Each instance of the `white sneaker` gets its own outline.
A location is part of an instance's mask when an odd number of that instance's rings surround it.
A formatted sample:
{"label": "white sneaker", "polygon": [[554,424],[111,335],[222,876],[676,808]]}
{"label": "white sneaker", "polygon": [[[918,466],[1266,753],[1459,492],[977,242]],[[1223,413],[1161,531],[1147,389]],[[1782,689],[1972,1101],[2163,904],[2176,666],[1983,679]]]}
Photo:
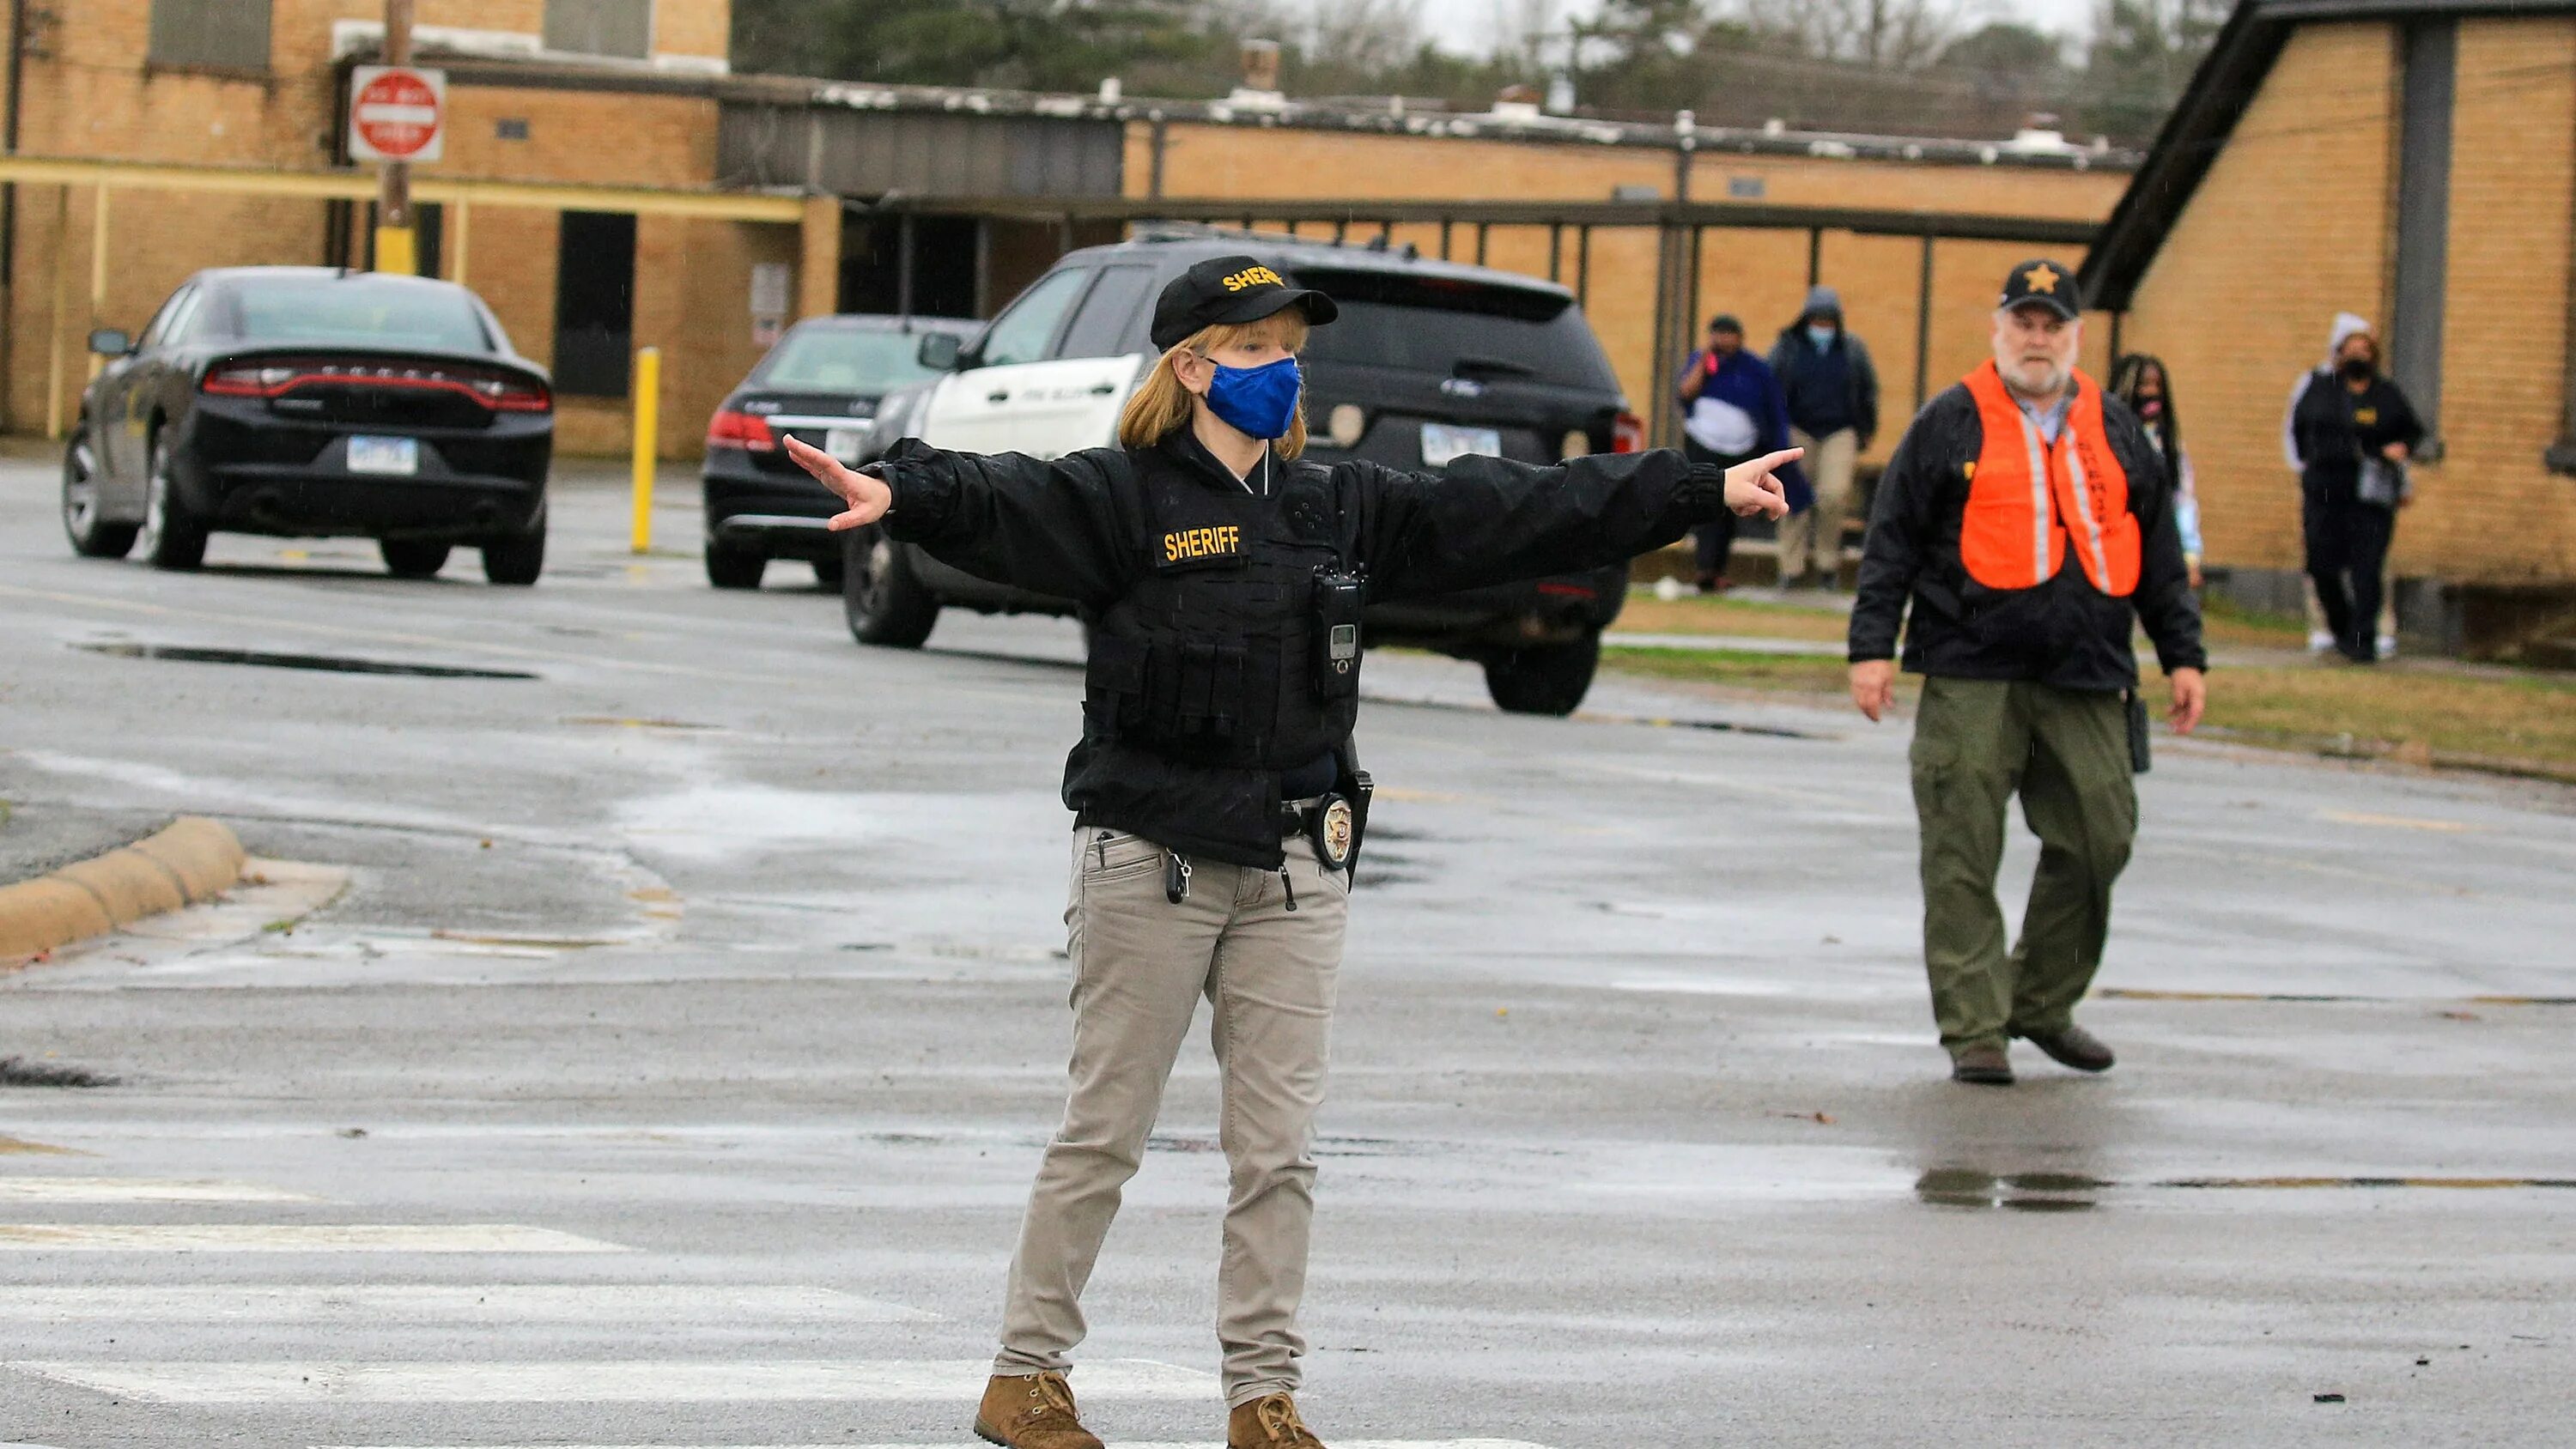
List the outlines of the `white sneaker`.
{"label": "white sneaker", "polygon": [[2397,641],[2395,635],[2381,634],[2375,638],[2375,650],[2377,657],[2384,660],[2396,657],[2397,649]]}
{"label": "white sneaker", "polygon": [[2312,630],[2307,636],[2307,651],[2312,654],[2321,654],[2335,647],[2332,634],[2322,630]]}

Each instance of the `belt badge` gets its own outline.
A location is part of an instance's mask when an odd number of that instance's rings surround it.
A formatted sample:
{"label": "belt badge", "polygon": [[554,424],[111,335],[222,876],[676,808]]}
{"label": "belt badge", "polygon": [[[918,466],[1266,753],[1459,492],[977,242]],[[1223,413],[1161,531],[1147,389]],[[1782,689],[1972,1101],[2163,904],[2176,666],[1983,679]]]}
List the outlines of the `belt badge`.
{"label": "belt badge", "polygon": [[1324,805],[1320,813],[1316,844],[1326,864],[1337,869],[1346,865],[1351,857],[1354,838],[1355,819],[1352,808],[1346,800],[1335,798]]}

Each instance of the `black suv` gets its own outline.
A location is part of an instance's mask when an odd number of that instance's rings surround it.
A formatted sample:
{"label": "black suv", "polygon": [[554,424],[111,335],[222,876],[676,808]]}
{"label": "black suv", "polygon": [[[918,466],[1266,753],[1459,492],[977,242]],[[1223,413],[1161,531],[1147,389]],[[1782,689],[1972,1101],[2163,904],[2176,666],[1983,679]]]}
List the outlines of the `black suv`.
{"label": "black suv", "polygon": [[811,562],[823,587],[840,587],[841,552],[824,523],[843,508],[837,498],[789,460],[780,442],[787,435],[852,462],[869,435],[880,398],[891,389],[933,376],[917,359],[923,337],[939,333],[971,338],[980,325],[965,319],[851,314],[805,320],[789,329],[717,409],[710,422],[702,473],[705,569],[711,585],[720,589],[758,589],[770,558],[789,557]]}
{"label": "black suv", "polygon": [[[1202,259],[1248,253],[1335,298],[1340,320],[1313,333],[1304,354],[1310,458],[1326,464],[1354,456],[1409,470],[1435,469],[1458,455],[1489,454],[1531,463],[1641,446],[1642,432],[1593,333],[1566,288],[1508,272],[1423,259],[1410,248],[1322,244],[1275,235],[1190,228],[1072,252],[1032,284],[969,342],[926,338],[920,358],[946,375],[886,396],[865,453],[877,457],[906,435],[960,451],[1056,456],[1113,442],[1117,415],[1156,353],[1147,338],[1153,301],[1165,283]],[[1494,702],[1510,711],[1564,715],[1579,705],[1597,668],[1600,634],[1623,606],[1628,571],[1616,566],[1372,608],[1366,617],[1371,643],[1421,646],[1482,664]],[[992,612],[1075,612],[1070,603],[978,579],[867,529],[848,538],[843,590],[851,631],[863,643],[918,647],[944,604]]]}

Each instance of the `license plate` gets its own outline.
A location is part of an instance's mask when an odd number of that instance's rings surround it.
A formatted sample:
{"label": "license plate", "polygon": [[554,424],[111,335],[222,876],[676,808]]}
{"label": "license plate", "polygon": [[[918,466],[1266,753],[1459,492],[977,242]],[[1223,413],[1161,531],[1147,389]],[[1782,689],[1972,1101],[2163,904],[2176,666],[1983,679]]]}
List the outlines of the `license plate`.
{"label": "license plate", "polygon": [[843,464],[856,464],[869,434],[867,428],[830,428],[826,433],[824,451]]}
{"label": "license plate", "polygon": [[419,472],[419,445],[416,439],[360,435],[350,437],[347,447],[347,468],[354,473],[410,476]]}
{"label": "license plate", "polygon": [[1428,467],[1442,467],[1459,457],[1471,455],[1500,456],[1502,451],[1499,429],[1460,427],[1426,422],[1422,424],[1421,439],[1423,462]]}

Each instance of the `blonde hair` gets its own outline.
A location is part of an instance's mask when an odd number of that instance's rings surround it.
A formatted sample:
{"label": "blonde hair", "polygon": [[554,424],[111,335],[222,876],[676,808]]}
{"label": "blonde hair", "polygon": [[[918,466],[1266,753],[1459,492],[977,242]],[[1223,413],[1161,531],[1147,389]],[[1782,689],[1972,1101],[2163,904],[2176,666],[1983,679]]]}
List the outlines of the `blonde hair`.
{"label": "blonde hair", "polygon": [[[1204,328],[1164,352],[1124,407],[1118,429],[1119,444],[1130,449],[1151,446],[1190,423],[1195,396],[1177,378],[1174,365],[1183,352],[1205,354],[1239,342],[1277,340],[1293,354],[1302,351],[1310,327],[1302,315],[1291,309],[1247,323],[1217,324]],[[1275,441],[1275,450],[1283,460],[1294,460],[1303,452],[1308,436],[1301,394],[1285,435]]]}

